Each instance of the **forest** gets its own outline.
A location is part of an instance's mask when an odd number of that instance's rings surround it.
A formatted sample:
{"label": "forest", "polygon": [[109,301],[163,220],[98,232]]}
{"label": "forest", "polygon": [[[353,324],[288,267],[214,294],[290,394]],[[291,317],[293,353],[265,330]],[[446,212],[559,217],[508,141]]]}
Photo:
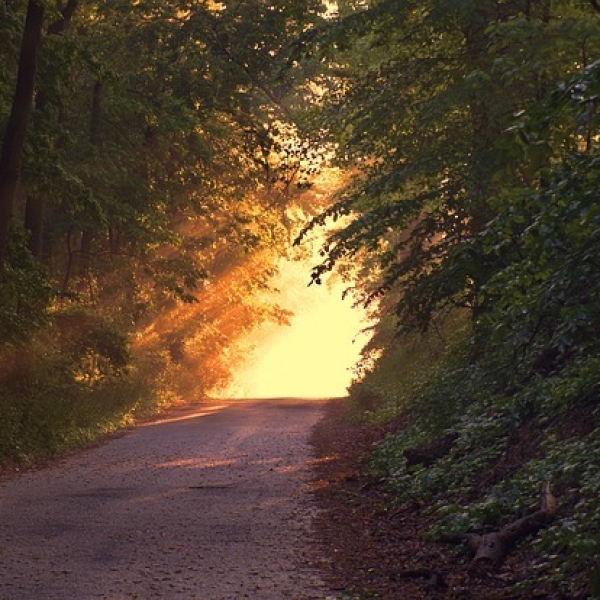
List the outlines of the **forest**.
{"label": "forest", "polygon": [[[600,115],[600,4],[594,0],[238,0],[110,0],[4,0],[0,5],[0,427],[0,461],[17,463],[80,445],[183,399],[197,398],[229,376],[235,338],[265,320],[286,320],[283,310],[263,298],[279,257],[325,226],[335,224],[307,281],[319,285],[333,272],[346,273],[353,301],[368,305],[379,322],[348,394],[362,420],[388,424],[389,434],[374,450],[369,466],[395,508],[418,506],[432,523],[427,536],[472,554],[472,572],[496,572],[513,551],[526,558],[499,598],[600,598],[600,258]],[[329,168],[343,172],[343,184],[328,200],[314,194],[315,177]]]}

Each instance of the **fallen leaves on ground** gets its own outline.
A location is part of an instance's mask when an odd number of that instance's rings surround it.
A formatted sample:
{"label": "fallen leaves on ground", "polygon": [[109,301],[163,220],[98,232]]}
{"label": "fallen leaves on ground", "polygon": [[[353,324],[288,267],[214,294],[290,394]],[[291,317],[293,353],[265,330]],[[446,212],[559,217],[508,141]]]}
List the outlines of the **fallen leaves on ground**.
{"label": "fallen leaves on ground", "polygon": [[547,589],[534,592],[517,592],[515,586],[527,571],[527,549],[522,549],[511,556],[501,570],[489,575],[476,576],[468,571],[471,558],[465,549],[425,540],[425,534],[434,521],[423,505],[394,507],[392,497],[382,484],[369,475],[367,460],[371,448],[390,431],[402,425],[398,422],[385,426],[377,426],[361,423],[351,417],[351,411],[345,401],[331,401],[326,407],[324,417],[314,430],[312,440],[316,452],[314,492],[321,511],[317,521],[317,530],[326,556],[331,557],[326,567],[326,577],[342,599],[425,600],[445,599],[494,600],[539,599],[556,600],[564,597]]}

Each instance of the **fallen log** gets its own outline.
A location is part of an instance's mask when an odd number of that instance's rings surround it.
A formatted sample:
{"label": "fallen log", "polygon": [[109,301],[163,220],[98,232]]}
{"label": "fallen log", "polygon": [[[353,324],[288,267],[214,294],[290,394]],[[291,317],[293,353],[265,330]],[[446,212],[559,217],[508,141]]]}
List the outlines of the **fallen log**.
{"label": "fallen log", "polygon": [[498,531],[485,534],[454,534],[443,536],[440,540],[450,543],[466,542],[474,554],[471,566],[472,570],[479,571],[498,567],[516,544],[520,540],[538,531],[547,525],[553,520],[556,510],[556,501],[551,490],[550,483],[546,482],[542,487],[540,498],[540,509],[535,512],[518,519],[506,525]]}
{"label": "fallen log", "polygon": [[447,454],[458,437],[457,433],[451,433],[421,446],[405,449],[403,452],[407,467],[419,465],[429,466]]}

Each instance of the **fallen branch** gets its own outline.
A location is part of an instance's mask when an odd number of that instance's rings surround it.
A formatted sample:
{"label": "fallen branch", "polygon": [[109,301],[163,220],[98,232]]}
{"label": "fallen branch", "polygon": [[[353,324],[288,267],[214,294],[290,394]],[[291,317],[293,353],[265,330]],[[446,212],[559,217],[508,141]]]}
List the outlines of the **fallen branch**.
{"label": "fallen branch", "polygon": [[405,579],[418,579],[423,578],[427,580],[427,587],[431,589],[442,589],[448,586],[446,582],[445,577],[440,571],[426,568],[418,568],[402,571],[398,576]]}
{"label": "fallen branch", "polygon": [[471,568],[477,570],[498,567],[516,544],[520,540],[540,530],[553,520],[556,510],[556,501],[551,490],[550,483],[546,482],[542,487],[540,498],[540,510],[516,520],[503,527],[499,531],[481,535],[475,534],[453,534],[442,536],[441,541],[449,543],[459,543],[466,542],[474,554]]}
{"label": "fallen branch", "polygon": [[421,464],[425,466],[429,466],[447,454],[458,437],[457,433],[450,433],[443,437],[432,441],[427,444],[418,447],[405,449],[403,453],[406,460],[407,467],[409,467]]}

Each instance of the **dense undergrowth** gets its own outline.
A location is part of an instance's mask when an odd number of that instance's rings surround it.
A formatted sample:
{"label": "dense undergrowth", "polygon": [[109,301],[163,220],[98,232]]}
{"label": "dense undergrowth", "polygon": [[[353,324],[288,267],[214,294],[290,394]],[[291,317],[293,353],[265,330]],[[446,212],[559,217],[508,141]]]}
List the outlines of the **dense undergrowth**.
{"label": "dense undergrowth", "polygon": [[[0,357],[4,366],[0,381],[0,409],[2,416],[0,427],[0,466],[8,463],[25,464],[82,446],[105,434],[110,433],[156,413],[179,399],[172,381],[174,367],[166,352],[142,355],[131,355],[128,339],[107,322],[94,318],[96,329],[92,332],[82,330],[81,322],[88,320],[88,315],[79,311],[73,315],[76,329],[68,334],[60,330],[55,320],[26,343],[3,346]],[[74,348],[80,343],[85,343],[87,348]],[[71,339],[64,339],[76,335],[77,344]]]}
{"label": "dense undergrowth", "polygon": [[4,350],[4,363],[10,362],[10,367],[3,373],[0,403],[3,417],[0,429],[0,464],[8,461],[22,463],[57,454],[90,442],[99,436],[114,431],[156,411],[170,400],[169,394],[160,384],[160,374],[165,372],[165,364],[152,374],[146,366],[132,366],[121,372],[87,378],[78,373],[77,365],[67,358],[61,348],[50,347],[40,339],[23,349],[11,348]]}
{"label": "dense undergrowth", "polygon": [[29,464],[88,444],[98,438],[157,414],[170,406],[204,400],[209,389],[226,383],[238,359],[233,348],[235,340],[247,330],[266,320],[280,318],[277,305],[263,295],[270,275],[268,264],[276,254],[264,253],[237,260],[204,291],[201,303],[166,302],[137,324],[120,318],[119,311],[123,304],[114,299],[103,307],[72,301],[57,302],[46,314],[44,323],[30,336],[0,345],[0,415],[0,466]]}
{"label": "dense undergrowth", "polygon": [[[516,388],[500,388],[492,366],[478,354],[468,318],[463,314],[455,314],[429,334],[391,337],[384,323],[373,345],[383,347],[382,356],[360,382],[351,386],[351,398],[359,414],[367,420],[402,423],[374,451],[371,462],[373,471],[393,493],[394,503],[400,506],[421,506],[423,511],[436,516],[436,523],[427,534],[434,540],[451,533],[487,533],[539,508],[540,487],[548,481],[558,504],[557,514],[550,525],[521,543],[513,552],[528,555],[527,573],[515,587],[515,593],[527,594],[544,584],[567,598],[600,597],[600,409],[598,405],[600,358],[591,354],[582,355],[553,372],[533,375]],[[421,448],[451,432],[456,438],[448,453],[429,464],[408,465],[404,452],[408,449]]]}

